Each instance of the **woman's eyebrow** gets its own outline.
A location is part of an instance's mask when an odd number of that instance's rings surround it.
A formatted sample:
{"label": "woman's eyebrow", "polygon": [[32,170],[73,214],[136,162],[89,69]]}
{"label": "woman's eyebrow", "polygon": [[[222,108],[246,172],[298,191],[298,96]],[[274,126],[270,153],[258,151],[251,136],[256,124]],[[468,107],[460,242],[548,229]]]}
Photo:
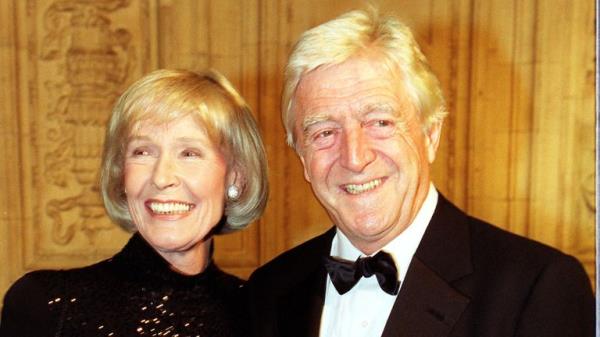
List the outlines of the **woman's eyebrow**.
{"label": "woman's eyebrow", "polygon": [[[193,137],[189,137],[185,136],[187,137],[179,137],[175,139],[177,142],[184,143],[189,143],[204,142],[205,140],[201,138]],[[128,143],[129,142],[134,141],[153,141],[153,140],[150,136],[142,135],[133,135],[127,138]]]}
{"label": "woman's eyebrow", "polygon": [[176,141],[180,143],[202,143],[206,142],[206,140],[201,138],[193,137],[179,137],[175,139],[177,140]]}
{"label": "woman's eyebrow", "polygon": [[141,135],[132,135],[127,138],[127,143],[134,141],[151,141],[151,139],[149,136]]}

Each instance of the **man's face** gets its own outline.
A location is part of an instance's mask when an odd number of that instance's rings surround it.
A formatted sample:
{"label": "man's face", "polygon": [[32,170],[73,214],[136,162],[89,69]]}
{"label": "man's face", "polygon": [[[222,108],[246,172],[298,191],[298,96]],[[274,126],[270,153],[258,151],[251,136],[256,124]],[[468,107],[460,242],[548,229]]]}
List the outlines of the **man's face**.
{"label": "man's face", "polygon": [[413,220],[427,194],[430,181],[429,165],[434,159],[442,123],[435,124],[424,132],[418,113],[404,89],[401,80],[401,75],[386,68],[375,55],[352,58],[341,64],[319,68],[303,76],[296,91],[294,108],[296,119],[294,130],[297,141],[297,147],[304,170],[305,178],[311,183],[313,191],[332,219],[357,248],[368,254],[378,250],[404,230]]}

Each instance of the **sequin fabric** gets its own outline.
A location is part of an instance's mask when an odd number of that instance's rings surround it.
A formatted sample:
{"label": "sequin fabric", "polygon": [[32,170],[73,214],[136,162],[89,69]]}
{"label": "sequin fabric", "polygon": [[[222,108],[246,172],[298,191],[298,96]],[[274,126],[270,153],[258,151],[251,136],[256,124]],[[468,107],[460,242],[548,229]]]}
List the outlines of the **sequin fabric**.
{"label": "sequin fabric", "polygon": [[243,289],[241,280],[220,270],[213,262],[203,273],[195,276],[184,276],[170,270],[168,264],[136,233],[121,252],[110,259],[88,267],[59,271],[39,271],[30,273],[15,283],[6,296],[0,330],[0,337],[25,336],[81,337],[92,336],[159,336],[182,337],[242,337],[246,325],[241,313],[242,301],[241,296]]}

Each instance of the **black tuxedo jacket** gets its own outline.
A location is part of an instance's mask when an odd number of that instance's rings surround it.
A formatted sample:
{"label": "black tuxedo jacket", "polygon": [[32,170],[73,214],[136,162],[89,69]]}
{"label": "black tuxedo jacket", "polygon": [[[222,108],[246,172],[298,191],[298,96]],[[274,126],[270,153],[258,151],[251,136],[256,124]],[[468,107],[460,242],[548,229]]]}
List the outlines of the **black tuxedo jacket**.
{"label": "black tuxedo jacket", "polygon": [[[400,292],[394,305],[383,333],[382,337],[431,337],[460,336],[483,337],[528,336],[543,337],[594,336],[594,300],[589,279],[577,260],[552,248],[512,234],[464,214],[441,196],[431,221],[413,258]],[[318,337],[327,276],[321,260],[329,253],[335,230],[331,230],[279,256],[253,273],[247,285],[249,311],[255,337]]]}

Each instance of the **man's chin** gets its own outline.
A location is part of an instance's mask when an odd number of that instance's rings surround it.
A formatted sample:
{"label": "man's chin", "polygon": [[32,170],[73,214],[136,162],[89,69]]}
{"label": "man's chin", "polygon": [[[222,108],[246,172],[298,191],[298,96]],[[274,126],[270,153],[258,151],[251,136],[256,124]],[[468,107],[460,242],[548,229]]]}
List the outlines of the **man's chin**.
{"label": "man's chin", "polygon": [[377,246],[379,243],[384,241],[390,230],[386,230],[386,228],[381,226],[355,224],[352,226],[341,229],[351,242],[356,246]]}

